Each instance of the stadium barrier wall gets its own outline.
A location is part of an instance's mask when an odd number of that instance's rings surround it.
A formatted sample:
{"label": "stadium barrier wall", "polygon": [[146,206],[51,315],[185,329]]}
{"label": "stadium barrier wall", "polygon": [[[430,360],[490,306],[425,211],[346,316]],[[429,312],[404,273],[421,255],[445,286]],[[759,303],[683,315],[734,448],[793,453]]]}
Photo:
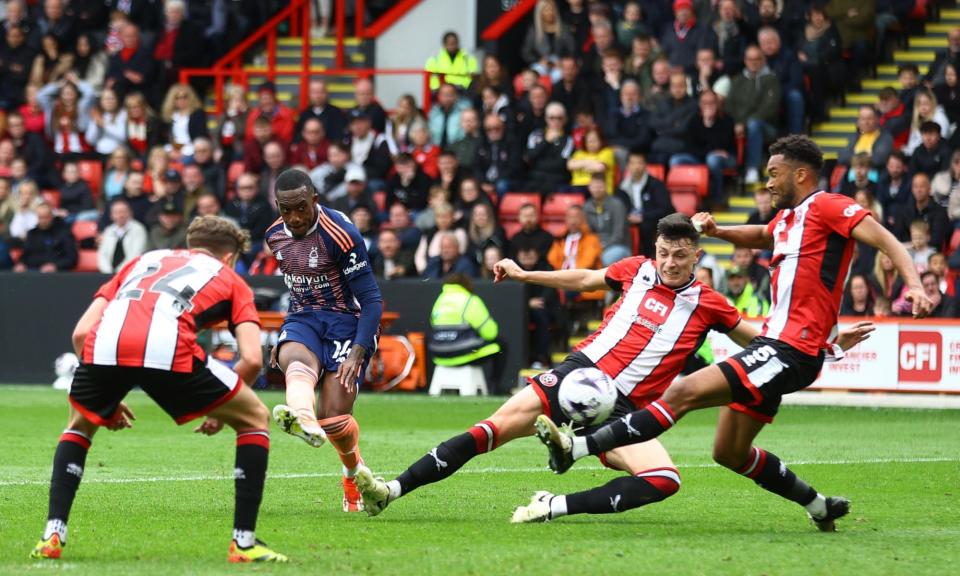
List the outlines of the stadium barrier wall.
{"label": "stadium barrier wall", "polygon": [[[810,390],[835,390],[865,392],[925,393],[934,394],[960,394],[960,320],[919,320],[892,318],[841,318],[840,327],[864,320],[873,320],[876,324],[876,330],[869,339],[847,352],[844,359],[838,362],[824,364],[820,377]],[[717,362],[742,349],[723,334],[711,333],[710,340]],[[756,321],[755,325],[759,328],[762,322]]]}
{"label": "stadium barrier wall", "polygon": [[[62,353],[72,351],[71,332],[99,286],[109,278],[98,274],[22,274],[0,273],[0,383],[26,383],[49,384],[54,380],[53,361]],[[499,326],[499,333],[506,349],[503,380],[499,386],[491,384],[491,389],[508,390],[515,385],[515,376],[526,358],[528,345],[527,318],[523,284],[507,283],[494,287],[492,283],[477,281],[474,290],[484,301]],[[428,332],[430,312],[443,284],[439,281],[399,280],[380,284],[387,310],[399,313],[400,317],[386,333],[403,334],[411,331]],[[268,288],[281,292],[287,291],[280,276],[246,278],[253,289]]]}

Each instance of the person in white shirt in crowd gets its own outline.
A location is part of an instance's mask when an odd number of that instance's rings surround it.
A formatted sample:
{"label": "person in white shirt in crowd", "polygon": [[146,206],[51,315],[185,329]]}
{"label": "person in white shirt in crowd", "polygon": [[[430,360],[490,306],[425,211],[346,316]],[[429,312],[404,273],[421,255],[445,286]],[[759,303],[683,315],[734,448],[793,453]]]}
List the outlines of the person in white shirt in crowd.
{"label": "person in white shirt in crowd", "polygon": [[147,249],[148,235],[146,228],[133,218],[132,210],[127,202],[121,198],[111,202],[110,211],[111,224],[104,229],[97,252],[97,258],[98,268],[101,273],[110,274],[117,272],[123,265],[144,253]]}

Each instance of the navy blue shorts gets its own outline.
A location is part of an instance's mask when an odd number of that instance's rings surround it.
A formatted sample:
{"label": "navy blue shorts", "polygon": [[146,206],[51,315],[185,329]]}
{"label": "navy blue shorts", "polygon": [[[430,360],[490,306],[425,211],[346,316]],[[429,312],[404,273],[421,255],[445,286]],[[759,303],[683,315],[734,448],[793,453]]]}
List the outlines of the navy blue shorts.
{"label": "navy blue shorts", "polygon": [[[358,319],[352,315],[321,311],[311,311],[288,314],[283,323],[278,341],[278,348],[287,342],[297,342],[302,344],[316,356],[320,367],[323,371],[335,373],[349,353],[356,335]],[[368,351],[357,382],[358,387],[362,383],[372,351]]]}

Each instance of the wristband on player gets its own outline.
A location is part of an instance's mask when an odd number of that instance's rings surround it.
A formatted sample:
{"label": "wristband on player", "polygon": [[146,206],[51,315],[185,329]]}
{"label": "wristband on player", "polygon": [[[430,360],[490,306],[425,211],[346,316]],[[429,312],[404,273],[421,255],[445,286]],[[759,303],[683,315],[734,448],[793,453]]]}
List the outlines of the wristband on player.
{"label": "wristband on player", "polygon": [[837,362],[845,358],[845,352],[837,343],[830,343],[823,349],[825,353],[824,362],[829,363]]}

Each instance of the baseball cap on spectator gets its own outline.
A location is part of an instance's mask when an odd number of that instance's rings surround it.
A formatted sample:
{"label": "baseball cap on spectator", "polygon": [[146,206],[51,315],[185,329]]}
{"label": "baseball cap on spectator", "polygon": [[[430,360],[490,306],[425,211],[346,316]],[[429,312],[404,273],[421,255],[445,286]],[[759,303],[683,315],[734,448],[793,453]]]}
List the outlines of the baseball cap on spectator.
{"label": "baseball cap on spectator", "polygon": [[168,168],[164,173],[163,180],[169,182],[181,182],[182,178],[180,172],[172,168]]}
{"label": "baseball cap on spectator", "polygon": [[350,121],[361,120],[371,120],[369,114],[359,109],[354,109],[350,111]]}
{"label": "baseball cap on spectator", "polygon": [[692,0],[676,0],[673,4],[673,11],[676,12],[684,8],[693,12],[694,8]]}
{"label": "baseball cap on spectator", "polygon": [[264,91],[272,93],[272,94],[276,94],[276,88],[275,84],[271,81],[265,81],[259,85],[257,89],[257,93],[264,92]]}
{"label": "baseball cap on spectator", "polygon": [[183,214],[183,208],[173,199],[169,199],[161,206],[161,214]]}
{"label": "baseball cap on spectator", "polygon": [[727,274],[728,277],[745,277],[749,275],[746,269],[741,267],[737,265],[733,265],[728,269]]}
{"label": "baseball cap on spectator", "polygon": [[345,180],[347,182],[352,182],[357,181],[362,182],[366,182],[366,177],[364,169],[358,166],[352,166],[346,171]]}

